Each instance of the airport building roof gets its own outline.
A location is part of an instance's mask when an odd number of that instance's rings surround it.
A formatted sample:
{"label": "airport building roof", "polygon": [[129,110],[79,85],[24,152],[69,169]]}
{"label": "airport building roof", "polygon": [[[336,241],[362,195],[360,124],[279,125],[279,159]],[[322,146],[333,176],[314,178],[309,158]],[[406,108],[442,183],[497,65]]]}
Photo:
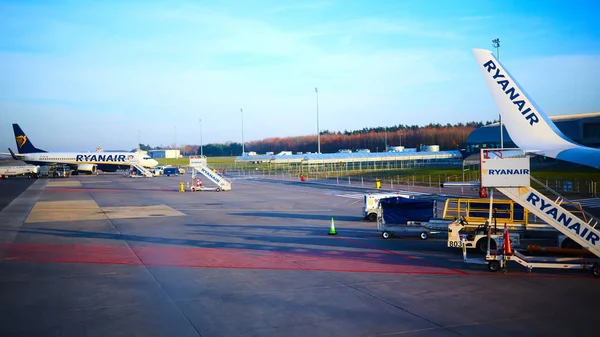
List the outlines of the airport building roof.
{"label": "airport building roof", "polygon": [[[555,116],[549,118],[554,122],[556,126],[565,136],[574,141],[589,146],[597,146],[600,139],[600,132],[595,131],[600,129],[600,112],[589,113]],[[466,144],[493,144],[500,143],[499,123],[497,122],[479,128],[472,131],[467,138]],[[504,126],[503,128],[503,138],[505,145],[515,146]]]}

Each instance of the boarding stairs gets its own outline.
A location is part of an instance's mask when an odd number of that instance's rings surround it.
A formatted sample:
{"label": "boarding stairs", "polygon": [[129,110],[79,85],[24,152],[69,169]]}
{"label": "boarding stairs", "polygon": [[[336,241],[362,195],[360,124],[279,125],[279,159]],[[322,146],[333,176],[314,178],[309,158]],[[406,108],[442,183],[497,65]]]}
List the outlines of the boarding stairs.
{"label": "boarding stairs", "polygon": [[[510,149],[481,149],[481,182],[483,187],[492,187],[522,206],[534,215],[595,255],[600,257],[600,231],[599,220],[579,207],[575,212],[567,209],[568,205],[576,205],[548,187],[530,175],[530,160],[528,156]],[[551,192],[557,198],[553,200],[532,187],[532,181]]]}
{"label": "boarding stairs", "polygon": [[529,186],[524,186],[520,187],[497,187],[497,190],[502,193],[528,210],[542,220],[560,232],[600,258],[600,233],[599,220],[590,215],[586,212],[582,212],[583,217],[579,217],[574,214],[562,206],[565,199],[559,196],[557,199],[553,200]]}
{"label": "boarding stairs", "polygon": [[131,168],[136,170],[142,175],[149,178],[154,176],[152,172],[135,161],[130,163],[131,164]]}
{"label": "boarding stairs", "polygon": [[202,156],[190,156],[190,166],[193,170],[193,177],[195,177],[195,173],[196,171],[203,175],[211,181],[221,189],[221,190],[226,191],[231,190],[231,182],[224,177],[216,170],[210,167],[207,163],[206,157]]}

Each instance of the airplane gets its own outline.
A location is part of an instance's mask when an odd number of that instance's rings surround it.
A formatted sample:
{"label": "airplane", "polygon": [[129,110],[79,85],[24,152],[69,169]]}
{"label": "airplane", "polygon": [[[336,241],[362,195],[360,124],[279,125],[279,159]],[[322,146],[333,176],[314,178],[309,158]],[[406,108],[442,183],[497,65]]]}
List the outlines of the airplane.
{"label": "airplane", "polygon": [[74,170],[74,175],[78,172],[89,174],[93,174],[98,169],[104,172],[114,172],[120,169],[125,169],[129,168],[131,164],[136,163],[147,168],[152,168],[158,165],[158,162],[146,154],[126,152],[49,152],[36,148],[25,134],[18,124],[13,124],[13,128],[17,145],[18,154],[15,154],[9,147],[9,152],[13,159],[22,161],[29,164],[42,166],[59,164],[68,165]]}
{"label": "airplane", "polygon": [[472,49],[474,56],[488,88],[499,110],[504,125],[510,137],[519,148],[525,152],[592,167],[600,170],[600,149],[588,147],[576,143],[564,135],[549,118],[534,102],[504,67],[500,61],[496,59],[491,51],[483,49]]}

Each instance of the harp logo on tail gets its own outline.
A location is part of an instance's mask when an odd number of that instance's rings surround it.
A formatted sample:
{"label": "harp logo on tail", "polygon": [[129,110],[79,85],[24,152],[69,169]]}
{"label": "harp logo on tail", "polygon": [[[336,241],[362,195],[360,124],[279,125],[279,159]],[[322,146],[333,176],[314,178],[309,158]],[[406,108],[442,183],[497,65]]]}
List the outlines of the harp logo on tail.
{"label": "harp logo on tail", "polygon": [[17,144],[21,149],[23,146],[27,141],[27,137],[24,135],[20,135],[22,136],[17,136],[16,139]]}

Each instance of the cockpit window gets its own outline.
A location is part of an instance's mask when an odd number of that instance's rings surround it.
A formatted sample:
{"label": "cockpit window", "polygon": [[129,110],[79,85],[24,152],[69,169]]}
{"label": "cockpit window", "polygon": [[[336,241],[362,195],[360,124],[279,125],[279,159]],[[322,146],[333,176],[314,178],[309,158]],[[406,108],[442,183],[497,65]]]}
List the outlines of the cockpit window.
{"label": "cockpit window", "polygon": [[148,160],[152,158],[148,156],[144,156],[143,158],[144,160]]}

